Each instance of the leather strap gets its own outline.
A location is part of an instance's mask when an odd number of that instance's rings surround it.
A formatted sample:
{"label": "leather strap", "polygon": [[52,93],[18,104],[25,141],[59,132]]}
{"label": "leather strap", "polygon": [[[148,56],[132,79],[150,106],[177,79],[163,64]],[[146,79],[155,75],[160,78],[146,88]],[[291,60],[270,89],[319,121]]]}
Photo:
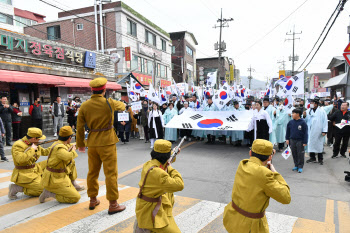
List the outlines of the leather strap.
{"label": "leather strap", "polygon": [[106,100],[107,104],[111,112],[111,117],[108,123],[108,127],[100,129],[90,129],[91,132],[98,132],[107,131],[114,128],[113,123],[112,125],[113,112],[109,102],[107,98]]}
{"label": "leather strap", "polygon": [[16,166],[15,164],[15,168],[19,170],[30,169],[35,167],[35,162],[34,164],[25,166]]}
{"label": "leather strap", "polygon": [[142,193],[142,189],[143,189],[146,182],[147,177],[150,171],[157,166],[152,166],[147,172],[145,176],[145,178],[139,192],[138,197],[139,198],[148,202],[155,203],[157,203],[153,211],[152,212],[152,222],[154,226],[155,221],[155,217],[157,214],[161,206],[161,202],[162,196],[160,196],[157,198],[151,198],[143,195]]}
{"label": "leather strap", "polygon": [[264,217],[265,215],[265,211],[261,213],[251,213],[244,210],[238,207],[233,201],[232,199],[232,207],[239,213],[246,217],[255,219],[259,219]]}
{"label": "leather strap", "polygon": [[54,173],[64,173],[67,171],[64,169],[54,169],[47,166],[46,169],[47,170]]}

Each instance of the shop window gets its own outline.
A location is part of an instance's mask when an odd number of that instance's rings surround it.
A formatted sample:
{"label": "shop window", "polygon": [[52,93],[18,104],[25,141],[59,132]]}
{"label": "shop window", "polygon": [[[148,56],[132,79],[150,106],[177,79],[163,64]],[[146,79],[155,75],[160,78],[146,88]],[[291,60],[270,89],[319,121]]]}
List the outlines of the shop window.
{"label": "shop window", "polygon": [[0,13],[0,22],[3,23],[13,25],[13,16],[2,13]]}
{"label": "shop window", "polygon": [[58,25],[54,26],[47,27],[47,32],[48,40],[57,40],[61,39],[60,26]]}
{"label": "shop window", "polygon": [[136,23],[128,19],[127,20],[127,33],[130,35],[137,37],[137,28]]}
{"label": "shop window", "polygon": [[156,46],[156,38],[155,34],[152,33],[147,30],[145,31],[146,37],[146,41],[147,43],[152,45],[155,46]]}
{"label": "shop window", "polygon": [[77,24],[77,30],[83,30],[83,24]]}
{"label": "shop window", "polygon": [[166,41],[162,39],[161,38],[162,47],[162,51],[165,51],[166,53]]}

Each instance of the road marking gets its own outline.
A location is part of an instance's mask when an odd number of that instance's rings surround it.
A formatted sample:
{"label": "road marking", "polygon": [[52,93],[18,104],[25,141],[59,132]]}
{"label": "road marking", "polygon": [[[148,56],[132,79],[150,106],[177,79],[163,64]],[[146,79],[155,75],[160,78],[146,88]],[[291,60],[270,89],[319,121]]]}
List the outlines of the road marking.
{"label": "road marking", "polygon": [[[81,219],[97,213],[103,210],[107,216],[106,208],[108,208],[109,204],[105,197],[106,196],[99,196],[101,203],[96,209],[92,211],[88,210],[88,203],[89,197],[85,193],[83,200],[80,200],[78,204],[68,204],[58,203],[57,201],[53,201],[41,204],[34,210],[30,208],[26,209],[26,213],[30,209],[35,212],[35,214],[31,213],[30,215],[25,218],[18,213],[22,211],[19,211],[14,213],[6,216],[8,220],[12,223],[10,228],[5,229],[3,232],[27,232],[40,233],[51,232],[59,229],[67,225],[75,222]],[[120,197],[118,201],[121,203],[131,199],[135,197],[138,193],[138,189],[126,186],[126,187],[120,189]],[[105,195],[106,191],[106,185],[100,187],[100,195]],[[19,215],[21,218],[21,220],[16,222],[10,218],[18,219]],[[45,209],[39,206],[47,204]],[[68,219],[67,217],[67,213],[70,213]],[[41,224],[43,223],[51,223],[49,224]],[[3,221],[1,217],[0,221]],[[6,226],[10,226],[7,223]],[[40,211],[37,210],[39,207]]]}
{"label": "road marking", "polygon": [[288,233],[292,232],[294,224],[295,224],[298,218],[299,217],[290,216],[282,214],[268,212],[267,211],[266,216],[269,226],[270,232],[273,233]]}
{"label": "road marking", "polygon": [[349,203],[345,202],[338,201],[337,203],[338,205],[338,210],[339,228],[339,233],[349,233],[350,231],[350,212]]}
{"label": "road marking", "polygon": [[4,173],[0,173],[0,178],[7,177],[11,176],[12,174],[12,172],[2,172]]}
{"label": "road marking", "polygon": [[[107,215],[106,211],[100,211],[100,212],[82,219],[57,230],[53,233],[63,233],[96,232],[100,232],[110,227],[126,220],[130,218],[135,215],[136,199],[134,198],[122,204],[126,206],[126,210],[120,213],[113,215]],[[99,223],[97,224],[90,224],[92,223]]]}
{"label": "road marking", "polygon": [[[10,181],[11,179],[11,177],[9,176],[4,177],[0,178],[0,183],[7,181]],[[0,174],[4,174],[5,173],[0,173]]]}
{"label": "road marking", "polygon": [[0,189],[4,189],[9,187],[9,185],[13,182],[9,181],[5,181],[5,182],[0,183]]}
{"label": "road marking", "polygon": [[208,201],[202,201],[197,204],[183,212],[175,217],[175,220],[181,232],[192,233],[196,233],[204,227],[210,222],[217,218],[221,214],[223,213],[224,208],[226,204]]}
{"label": "road marking", "polygon": [[211,233],[216,232],[214,233],[224,232],[222,233],[227,232],[223,224],[223,214],[220,215],[215,219],[202,229],[198,232],[201,233]]}
{"label": "road marking", "polygon": [[326,205],[325,222],[330,224],[334,224],[334,200],[331,200],[327,199]]}

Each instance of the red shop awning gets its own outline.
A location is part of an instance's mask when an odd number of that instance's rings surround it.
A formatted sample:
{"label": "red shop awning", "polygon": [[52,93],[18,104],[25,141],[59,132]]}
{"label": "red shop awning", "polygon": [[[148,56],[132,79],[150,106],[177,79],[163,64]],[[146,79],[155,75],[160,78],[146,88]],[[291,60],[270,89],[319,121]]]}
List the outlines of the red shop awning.
{"label": "red shop awning", "polygon": [[24,83],[48,84],[51,85],[62,85],[65,83],[62,77],[53,75],[42,74],[36,73],[32,73],[16,71],[6,70],[0,70],[0,82]]}
{"label": "red shop awning", "polygon": [[[89,84],[91,80],[91,79],[72,78],[64,77],[60,77],[64,80],[64,84],[58,86],[71,87],[77,87],[90,88]],[[118,90],[122,89],[121,85],[118,84],[113,82],[107,82],[106,89]]]}

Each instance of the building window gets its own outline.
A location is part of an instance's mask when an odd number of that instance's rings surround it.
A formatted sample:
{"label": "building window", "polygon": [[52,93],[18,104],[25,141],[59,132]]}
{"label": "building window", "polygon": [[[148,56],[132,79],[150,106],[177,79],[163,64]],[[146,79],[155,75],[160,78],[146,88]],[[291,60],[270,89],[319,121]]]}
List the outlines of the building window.
{"label": "building window", "polygon": [[12,5],[12,0],[0,0],[1,3],[6,3],[4,4]]}
{"label": "building window", "polygon": [[3,23],[13,25],[13,16],[1,13],[0,14],[0,22]]}
{"label": "building window", "polygon": [[77,24],[77,30],[83,30],[83,24]]}
{"label": "building window", "polygon": [[162,47],[162,51],[165,51],[166,53],[166,41],[162,39],[161,38]]}
{"label": "building window", "polygon": [[190,47],[186,46],[186,52],[189,56],[193,57],[193,51]]}
{"label": "building window", "polygon": [[167,67],[161,64],[157,64],[157,76],[164,78],[168,77],[167,76]]}
{"label": "building window", "polygon": [[152,75],[153,71],[153,62],[149,60],[147,60],[147,73]]}
{"label": "building window", "polygon": [[135,23],[132,21],[128,19],[127,22],[127,33],[130,35],[137,37],[137,30],[136,23]]}
{"label": "building window", "polygon": [[132,55],[131,66],[131,70],[133,71],[137,71],[139,67],[138,66],[138,57],[136,55]]}
{"label": "building window", "polygon": [[54,26],[47,27],[47,32],[48,40],[57,40],[61,39],[60,26],[58,25]]}
{"label": "building window", "polygon": [[175,54],[176,52],[176,47],[174,46],[172,46],[172,54]]}
{"label": "building window", "polygon": [[37,22],[33,20],[27,19],[19,16],[15,16],[15,26],[24,27],[33,25],[37,24]]}
{"label": "building window", "polygon": [[154,46],[156,46],[156,36],[152,33],[147,30],[146,29],[145,35],[146,33],[146,42]]}

